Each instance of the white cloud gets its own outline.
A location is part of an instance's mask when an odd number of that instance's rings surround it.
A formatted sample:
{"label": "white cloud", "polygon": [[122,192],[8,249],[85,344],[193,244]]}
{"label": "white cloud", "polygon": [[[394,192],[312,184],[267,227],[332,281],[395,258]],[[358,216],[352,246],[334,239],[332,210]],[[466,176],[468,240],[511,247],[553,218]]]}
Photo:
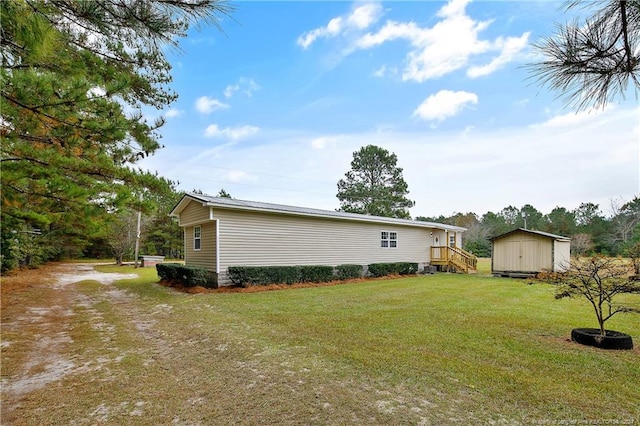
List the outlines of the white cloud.
{"label": "white cloud", "polygon": [[367,28],[374,23],[378,21],[382,13],[382,6],[378,3],[366,3],[355,8],[348,14],[331,19],[326,26],[317,28],[304,33],[298,37],[297,44],[304,49],[306,49],[319,38],[328,38],[335,37],[351,30],[362,30]]}
{"label": "white cloud", "polygon": [[240,88],[238,84],[233,84],[235,85],[228,85],[225,89],[223,93],[224,93],[225,98],[229,98],[232,97],[235,92],[239,90],[239,88]]}
{"label": "white cloud", "polygon": [[376,77],[384,77],[384,76],[386,72],[386,67],[387,66],[383,65],[381,67],[373,72],[373,76]]}
{"label": "white cloud", "polygon": [[332,147],[335,145],[336,137],[322,136],[323,137],[319,137],[312,140],[310,146],[315,150],[321,150]]}
{"label": "white cloud", "polygon": [[490,25],[492,21],[476,21],[467,15],[465,9],[470,0],[452,0],[440,9],[436,15],[441,19],[431,27],[421,27],[413,22],[403,22],[387,21],[385,25],[376,32],[366,34],[356,41],[356,48],[369,49],[390,41],[401,39],[407,40],[412,46],[406,57],[407,64],[403,72],[403,80],[422,82],[426,80],[440,77],[467,66],[471,57],[493,51],[500,51],[500,55],[483,67],[472,67],[469,73],[475,76],[486,75],[496,70],[514,58],[526,45],[530,33],[526,33],[519,37],[498,38],[494,41],[480,39],[480,33]]}
{"label": "white cloud", "polygon": [[406,39],[411,40],[420,38],[422,31],[414,22],[404,23],[400,23],[393,21],[388,21],[377,33],[368,33],[364,35],[356,41],[356,47],[364,49],[371,48],[396,39]]}
{"label": "white cloud", "polygon": [[167,118],[171,118],[176,117],[183,115],[184,111],[179,109],[171,108],[166,112],[164,116]]}
{"label": "white cloud", "polygon": [[249,180],[250,176],[244,171],[240,170],[231,170],[226,174],[226,177],[229,181],[234,182],[239,182]]}
{"label": "white cloud", "polygon": [[527,45],[530,32],[526,32],[520,37],[507,37],[505,41],[501,36],[494,42],[495,46],[501,48],[501,53],[488,64],[481,66],[472,66],[467,71],[467,75],[472,78],[488,75],[499,69],[506,64],[514,59]]}
{"label": "white cloud", "polygon": [[223,93],[224,93],[225,98],[230,99],[236,92],[240,91],[248,97],[252,97],[253,93],[261,89],[261,87],[256,83],[254,79],[245,77],[240,77],[238,81],[235,84],[231,84],[226,87]]}
{"label": "white cloud", "polygon": [[365,29],[377,21],[381,15],[382,9],[381,5],[377,3],[369,3],[356,8],[355,8],[351,14],[347,17],[347,21],[350,27],[354,27],[360,29]]}
{"label": "white cloud", "polygon": [[202,96],[196,100],[195,106],[198,111],[204,114],[208,114],[214,111],[229,108],[229,105],[222,102],[214,98],[210,98],[206,96]]}
{"label": "white cloud", "polygon": [[442,90],[437,93],[426,98],[416,109],[412,114],[424,120],[440,122],[450,117],[457,115],[466,105],[478,103],[478,98],[476,94],[463,91],[459,91],[455,92],[447,90]]}
{"label": "white cloud", "polygon": [[246,125],[242,126],[221,128],[216,124],[212,124],[207,127],[205,131],[204,136],[210,138],[225,138],[230,140],[235,141],[249,137],[258,133],[260,129],[255,126]]}
{"label": "white cloud", "polygon": [[592,108],[588,110],[577,112],[572,112],[554,116],[544,122],[531,126],[534,127],[546,127],[557,128],[574,126],[587,123],[596,117],[616,108],[613,105],[609,104],[603,109],[598,109]]}

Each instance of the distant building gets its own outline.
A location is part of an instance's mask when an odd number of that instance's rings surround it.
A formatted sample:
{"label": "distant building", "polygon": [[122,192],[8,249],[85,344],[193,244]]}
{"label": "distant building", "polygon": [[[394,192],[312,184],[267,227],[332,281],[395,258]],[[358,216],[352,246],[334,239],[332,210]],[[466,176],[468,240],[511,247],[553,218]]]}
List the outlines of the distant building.
{"label": "distant building", "polygon": [[561,272],[567,270],[570,260],[570,238],[538,231],[520,228],[495,237],[491,239],[492,245],[492,274],[502,276],[519,276],[534,275],[543,271]]}

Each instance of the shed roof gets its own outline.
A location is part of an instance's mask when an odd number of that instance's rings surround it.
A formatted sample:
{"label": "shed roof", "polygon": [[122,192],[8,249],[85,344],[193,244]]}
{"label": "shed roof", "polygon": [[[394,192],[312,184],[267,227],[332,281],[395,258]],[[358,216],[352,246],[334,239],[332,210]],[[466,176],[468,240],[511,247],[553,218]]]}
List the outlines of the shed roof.
{"label": "shed roof", "polygon": [[171,216],[178,216],[182,210],[186,207],[189,202],[193,201],[201,203],[205,207],[215,207],[235,210],[252,211],[285,214],[289,215],[326,218],[340,220],[348,220],[417,227],[439,229],[447,231],[459,232],[466,231],[466,228],[432,222],[428,222],[405,219],[392,218],[334,211],[284,205],[211,196],[199,194],[187,193],[183,197],[170,213]]}
{"label": "shed roof", "polygon": [[519,232],[523,232],[537,235],[550,238],[559,241],[570,241],[570,238],[568,237],[558,235],[544,232],[540,231],[527,229],[523,228],[518,228],[513,230],[494,237],[490,238],[491,241],[502,238],[514,233]]}

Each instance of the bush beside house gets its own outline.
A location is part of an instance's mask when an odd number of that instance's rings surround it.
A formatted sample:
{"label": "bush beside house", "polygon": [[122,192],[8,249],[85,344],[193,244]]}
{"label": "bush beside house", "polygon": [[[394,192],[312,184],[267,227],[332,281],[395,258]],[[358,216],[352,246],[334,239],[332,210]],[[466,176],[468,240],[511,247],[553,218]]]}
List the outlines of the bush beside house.
{"label": "bush beside house", "polygon": [[160,263],[155,265],[158,275],[162,281],[177,281],[187,287],[193,287],[197,286],[208,287],[216,287],[216,284],[208,270],[201,267],[189,266],[176,263]]}
{"label": "bush beside house", "polygon": [[[364,274],[362,265],[345,264],[334,267],[323,265],[281,266],[259,266],[255,267],[243,266],[233,266],[228,268],[228,275],[233,284],[245,287],[274,284],[291,284],[305,282],[327,282],[335,280],[341,280],[361,278]],[[379,263],[367,265],[369,276],[380,277],[390,275],[406,275],[418,273],[418,263],[399,262],[397,263]]]}

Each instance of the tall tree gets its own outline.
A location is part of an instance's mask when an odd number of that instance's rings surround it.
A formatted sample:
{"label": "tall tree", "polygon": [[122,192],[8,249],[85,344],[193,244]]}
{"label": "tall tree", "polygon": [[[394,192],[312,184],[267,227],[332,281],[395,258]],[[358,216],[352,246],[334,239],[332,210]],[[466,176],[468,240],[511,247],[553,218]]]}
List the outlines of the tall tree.
{"label": "tall tree", "polygon": [[573,210],[576,218],[576,233],[588,234],[591,238],[592,245],[595,253],[611,253],[611,244],[609,236],[611,232],[611,223],[603,214],[598,204],[590,203],[581,203],[579,207]]}
{"label": "tall tree", "polygon": [[525,222],[522,219],[521,214],[519,209],[513,206],[509,206],[502,209],[498,214],[510,228],[523,227]]}
{"label": "tall tree", "polygon": [[612,244],[620,249],[619,252],[623,252],[631,245],[634,234],[640,233],[640,196],[636,196],[633,200],[624,203],[616,201],[611,201],[611,206],[613,215],[611,220],[612,230],[610,237]]}
{"label": "tall tree", "polygon": [[[133,194],[144,189],[168,193],[172,184],[155,174],[136,169],[135,162],[160,148],[158,129],[163,123],[162,118],[150,124],[141,113],[144,105],[161,110],[177,98],[168,85],[171,81],[170,67],[163,50],[167,45],[177,47],[178,39],[185,36],[188,28],[198,21],[218,23],[219,15],[231,11],[225,2],[216,0],[198,0],[187,2],[159,0],[132,0],[128,2],[59,0],[0,1],[0,53],[3,59],[0,74],[0,112],[2,212],[2,233],[3,259],[11,254],[11,230],[39,228],[45,234],[56,232],[58,245],[64,246],[67,239],[80,240],[101,227],[91,219],[135,201]],[[4,229],[9,224],[15,229]]]}
{"label": "tall tree", "polygon": [[599,220],[603,218],[599,205],[592,203],[581,203],[579,207],[573,210],[573,214],[575,215],[577,225],[583,227],[587,227]]}
{"label": "tall tree", "polygon": [[563,207],[555,207],[546,217],[548,222],[547,225],[542,229],[548,232],[560,235],[567,236],[574,235],[576,228],[576,223],[575,214]]}
{"label": "tall tree", "polygon": [[567,2],[568,9],[582,5],[589,9],[598,8],[583,22],[577,21],[560,26],[556,35],[546,38],[534,45],[536,49],[543,57],[542,61],[530,65],[534,75],[543,86],[548,85],[551,89],[560,91],[566,102],[580,110],[591,106],[604,107],[613,97],[624,96],[630,85],[634,86],[636,98],[640,89],[640,0],[610,0],[598,2],[577,0]]}
{"label": "tall tree", "polygon": [[489,237],[494,237],[500,235],[513,229],[514,225],[506,221],[505,217],[501,212],[497,214],[492,212],[486,212],[481,218],[481,223],[483,228],[486,228],[486,232]]}
{"label": "tall tree", "polygon": [[365,214],[378,216],[402,218],[411,218],[408,208],[413,207],[414,202],[406,197],[409,193],[408,186],[403,177],[401,168],[397,166],[397,156],[382,148],[372,145],[368,145],[353,153],[353,159],[351,163],[351,170],[346,173],[344,178],[337,183],[338,191],[337,196],[341,204],[340,211]]}
{"label": "tall tree", "polygon": [[520,218],[522,221],[522,226],[528,229],[536,230],[540,230],[544,228],[547,222],[543,214],[530,204],[525,204],[520,210]]}

